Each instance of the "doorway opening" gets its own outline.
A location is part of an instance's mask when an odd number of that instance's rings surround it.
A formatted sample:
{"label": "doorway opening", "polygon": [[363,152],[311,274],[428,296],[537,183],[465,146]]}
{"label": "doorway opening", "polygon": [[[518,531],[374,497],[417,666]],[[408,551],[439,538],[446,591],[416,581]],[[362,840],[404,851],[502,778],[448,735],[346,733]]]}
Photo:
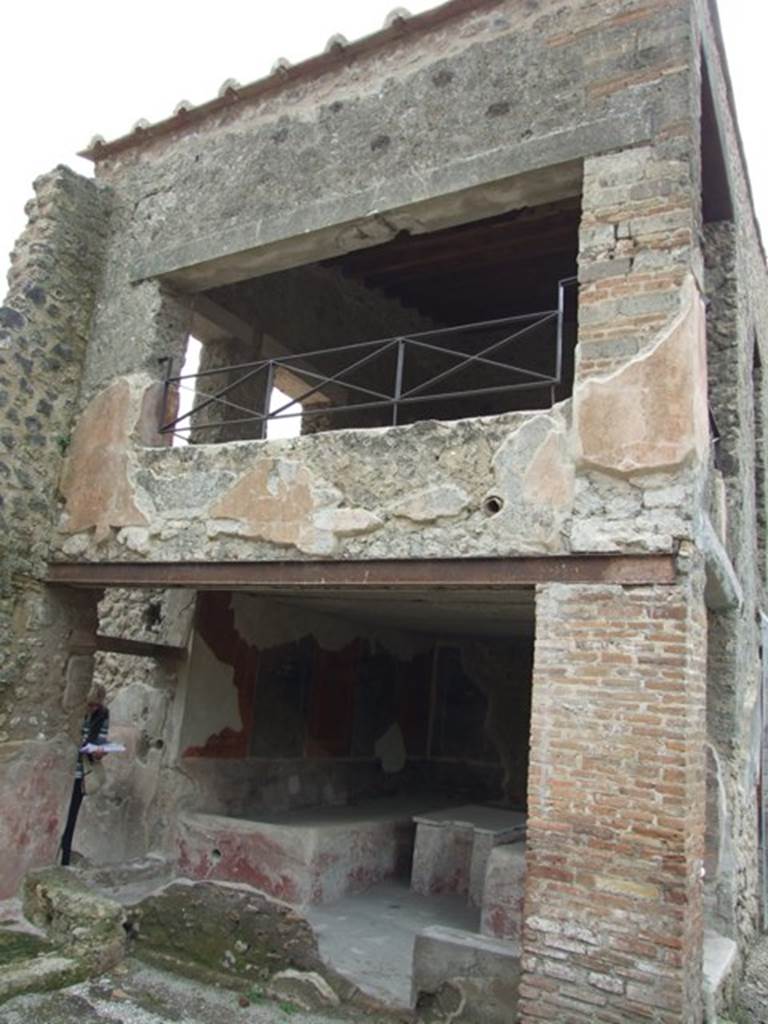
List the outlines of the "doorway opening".
{"label": "doorway opening", "polygon": [[362,989],[394,1005],[409,1006],[418,992],[423,940],[463,944],[481,955],[489,943],[494,957],[518,958],[525,859],[526,797],[534,622],[534,588],[522,587],[498,591],[429,592],[425,590],[301,593],[206,592],[199,596],[180,743],[184,773],[195,781],[198,804],[180,817],[177,869],[188,877],[244,882],[302,908],[318,934],[321,955]]}

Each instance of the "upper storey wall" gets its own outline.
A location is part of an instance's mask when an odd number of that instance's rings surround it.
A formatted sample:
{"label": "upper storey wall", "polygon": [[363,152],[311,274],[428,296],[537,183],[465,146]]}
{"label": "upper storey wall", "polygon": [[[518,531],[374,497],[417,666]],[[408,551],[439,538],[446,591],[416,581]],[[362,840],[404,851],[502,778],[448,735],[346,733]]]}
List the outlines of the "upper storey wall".
{"label": "upper storey wall", "polygon": [[98,166],[99,176],[135,197],[133,270],[140,275],[159,273],[315,228],[346,221],[608,149],[649,141],[662,125],[680,117],[686,106],[689,36],[687,5],[664,0],[585,3],[581,0],[529,3],[478,4],[475,11],[448,21],[439,30],[391,45],[363,60],[346,62],[344,58],[327,74],[291,84],[257,102],[238,103],[185,134],[116,155]]}
{"label": "upper storey wall", "polygon": [[[282,87],[251,101],[237,101],[180,133],[144,142],[99,161],[96,174],[115,191],[114,235],[88,370],[86,393],[102,386],[117,373],[144,369],[156,375],[155,358],[173,351],[178,310],[157,292],[156,274],[189,289],[209,286],[225,261],[230,280],[383,241],[404,227],[416,231],[437,226],[428,202],[453,195],[452,220],[469,220],[515,206],[515,188],[486,198],[482,211],[467,190],[599,153],[653,142],[661,132],[689,131],[691,44],[688,4],[665,0],[479,3],[427,33],[407,33],[359,59],[340,57],[323,75],[286,81]],[[304,244],[286,256],[274,248],[297,236]],[[322,253],[312,246],[324,231]]]}

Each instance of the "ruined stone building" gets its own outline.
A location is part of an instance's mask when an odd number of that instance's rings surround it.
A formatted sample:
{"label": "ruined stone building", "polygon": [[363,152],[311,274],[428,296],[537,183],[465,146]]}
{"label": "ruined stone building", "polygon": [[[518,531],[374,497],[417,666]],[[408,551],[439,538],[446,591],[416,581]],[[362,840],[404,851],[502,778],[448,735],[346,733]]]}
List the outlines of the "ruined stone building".
{"label": "ruined stone building", "polygon": [[[74,845],[94,865],[155,859],[174,877],[248,884],[297,908],[332,938],[335,906],[366,906],[393,887],[423,908],[406,977],[413,999],[472,968],[502,989],[510,1021],[700,1021],[703,955],[715,942],[734,972],[765,919],[764,687],[767,299],[765,270],[713,0],[452,0],[418,17],[395,11],[380,31],[356,42],[334,36],[323,53],[248,85],[226,82],[217,98],[88,148],[94,180],[59,168],[37,180],[0,314],[1,578],[0,834],[3,897],[12,895],[29,868],[54,862],[72,779],[73,741],[92,675],[108,684],[114,736],[129,749],[107,761],[107,785],[85,805]],[[192,337],[202,343],[199,366],[183,362]]]}

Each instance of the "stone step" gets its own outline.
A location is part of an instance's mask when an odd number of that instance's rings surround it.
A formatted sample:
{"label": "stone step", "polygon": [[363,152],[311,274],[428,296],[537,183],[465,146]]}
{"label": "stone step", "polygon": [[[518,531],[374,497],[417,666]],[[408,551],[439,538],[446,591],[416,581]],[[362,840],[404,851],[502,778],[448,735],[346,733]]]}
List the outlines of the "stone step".
{"label": "stone step", "polygon": [[[485,1015],[478,1018],[490,1024],[496,1019],[492,1007],[499,995],[499,1021],[508,1021],[517,997],[517,987],[520,975],[520,949],[516,942],[488,937],[457,929],[437,925],[426,928],[418,934],[414,944],[412,982],[412,1002],[415,1006],[423,994],[438,995],[447,983],[455,990],[456,998],[465,1002],[477,1002],[477,1012]],[[471,1018],[471,1006],[467,1010]]]}

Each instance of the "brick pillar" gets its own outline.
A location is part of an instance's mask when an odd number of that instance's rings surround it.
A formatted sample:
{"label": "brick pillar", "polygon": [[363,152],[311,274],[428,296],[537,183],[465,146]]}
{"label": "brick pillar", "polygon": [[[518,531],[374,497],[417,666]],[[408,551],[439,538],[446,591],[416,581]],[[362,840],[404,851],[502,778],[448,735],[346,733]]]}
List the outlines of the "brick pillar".
{"label": "brick pillar", "polygon": [[579,251],[579,326],[575,373],[577,386],[594,376],[614,372],[649,346],[680,309],[680,290],[695,260],[692,247],[696,223],[695,195],[690,176],[690,139],[673,133],[672,138],[658,138],[655,144],[592,157],[585,161]]}
{"label": "brick pillar", "polygon": [[701,1020],[702,868],[704,823],[704,764],[706,619],[701,584],[689,581],[679,585],[633,588],[554,585],[539,588],[532,714],[527,877],[520,1008],[522,1022],[697,1022]]}

